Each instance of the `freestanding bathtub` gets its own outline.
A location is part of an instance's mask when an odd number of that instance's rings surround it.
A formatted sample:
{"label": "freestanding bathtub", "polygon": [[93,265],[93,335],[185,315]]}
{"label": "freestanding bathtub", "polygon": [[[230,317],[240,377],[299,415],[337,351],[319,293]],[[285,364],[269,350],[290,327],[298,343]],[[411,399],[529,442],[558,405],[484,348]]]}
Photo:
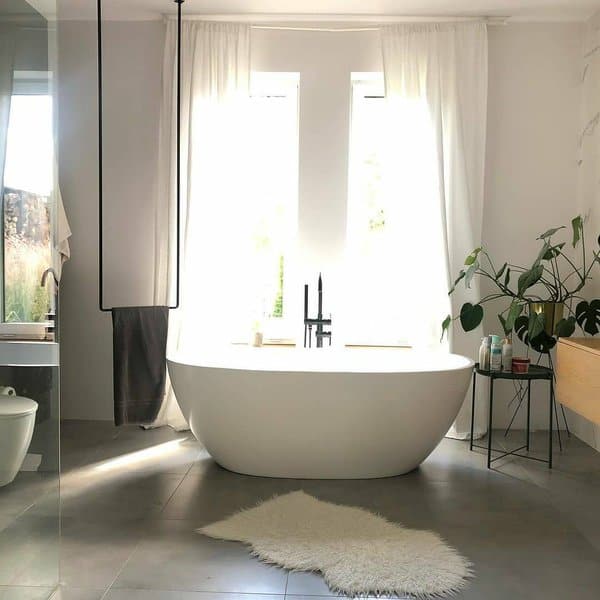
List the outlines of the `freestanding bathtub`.
{"label": "freestanding bathtub", "polygon": [[473,362],[463,356],[395,349],[326,349],[252,348],[241,346],[199,357],[172,356],[168,361],[170,375],[178,402],[194,434],[218,463],[231,471],[258,476],[318,479],[365,479],[399,475],[415,469],[437,446],[458,414],[470,382]]}

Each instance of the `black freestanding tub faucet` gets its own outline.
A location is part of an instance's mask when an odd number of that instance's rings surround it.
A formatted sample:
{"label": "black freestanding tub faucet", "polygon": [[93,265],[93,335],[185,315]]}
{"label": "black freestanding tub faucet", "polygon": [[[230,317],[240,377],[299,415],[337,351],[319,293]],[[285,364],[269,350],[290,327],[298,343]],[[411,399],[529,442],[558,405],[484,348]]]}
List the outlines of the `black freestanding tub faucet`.
{"label": "black freestanding tub faucet", "polygon": [[[323,348],[323,339],[328,339],[331,347],[332,332],[331,332],[332,318],[323,319],[323,286],[321,273],[319,274],[318,285],[318,309],[316,318],[309,318],[308,313],[309,309],[308,305],[309,289],[308,283],[304,287],[304,347],[312,348],[312,333],[313,327],[316,327],[315,334],[316,348]],[[326,325],[330,328],[328,331],[323,330]]]}

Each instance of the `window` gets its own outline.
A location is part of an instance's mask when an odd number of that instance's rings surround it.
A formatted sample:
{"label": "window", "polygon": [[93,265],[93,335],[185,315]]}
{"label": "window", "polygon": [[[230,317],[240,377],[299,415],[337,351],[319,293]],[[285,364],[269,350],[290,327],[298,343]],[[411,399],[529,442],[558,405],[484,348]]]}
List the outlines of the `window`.
{"label": "window", "polygon": [[6,152],[2,198],[3,268],[2,319],[3,323],[32,323],[45,321],[49,306],[49,291],[40,286],[40,279],[45,269],[52,265],[51,224],[51,200],[53,184],[53,161],[52,100],[48,90],[48,79],[46,73],[15,72],[6,139]]}
{"label": "window", "polygon": [[382,345],[402,345],[408,342],[400,333],[402,328],[397,324],[403,319],[400,299],[399,276],[394,274],[394,263],[390,241],[390,215],[384,188],[384,150],[387,128],[383,79],[382,74],[353,74],[352,86],[347,252],[352,271],[348,276],[348,298],[352,298],[348,318],[353,325],[349,330],[347,343]]}
{"label": "window", "polygon": [[248,251],[243,258],[252,277],[248,284],[252,289],[251,296],[255,302],[251,319],[258,322],[268,340],[275,341],[289,340],[293,336],[294,326],[292,313],[294,280],[293,275],[293,253],[297,228],[298,193],[298,73],[278,73],[252,72],[249,127],[248,178],[247,200],[252,210],[246,213],[246,229],[248,236],[245,247]]}
{"label": "window", "polygon": [[442,216],[439,203],[438,166],[435,137],[428,106],[423,99],[396,98],[392,101],[385,98],[382,74],[354,74],[353,81],[351,129],[347,250],[352,271],[348,278],[349,318],[351,343],[383,345],[430,345],[439,339],[439,324],[431,315],[445,313],[438,299],[447,299],[447,283]]}

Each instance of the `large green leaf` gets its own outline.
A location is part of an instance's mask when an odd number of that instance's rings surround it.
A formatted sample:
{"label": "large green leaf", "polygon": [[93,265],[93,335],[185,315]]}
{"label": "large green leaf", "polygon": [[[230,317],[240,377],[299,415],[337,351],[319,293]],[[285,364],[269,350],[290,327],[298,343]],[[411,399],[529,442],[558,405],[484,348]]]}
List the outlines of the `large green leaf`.
{"label": "large green leaf", "polygon": [[501,313],[500,315],[499,313],[498,318],[499,320],[503,329],[505,335],[509,335],[511,331],[509,328],[508,330],[506,324],[506,320]]}
{"label": "large green leaf", "polygon": [[576,318],[572,316],[565,319],[561,319],[556,325],[555,330],[555,335],[559,337],[571,337],[575,331],[576,327]]}
{"label": "large green leaf", "polygon": [[508,332],[512,331],[515,325],[516,320],[521,314],[523,309],[523,305],[515,301],[514,300],[509,309],[508,314],[506,320],[506,327]]}
{"label": "large green leaf", "polygon": [[534,265],[531,269],[521,274],[518,280],[518,295],[522,296],[525,291],[530,288],[537,283],[541,279],[543,275],[544,269],[543,265],[539,264],[538,265]]}
{"label": "large green leaf", "polygon": [[452,322],[452,318],[449,314],[444,320],[442,324],[442,332],[440,341],[442,341],[444,337]]}
{"label": "large green leaf", "polygon": [[539,335],[545,330],[545,313],[532,313],[529,317],[529,325],[528,334],[530,339],[535,339]]}
{"label": "large green leaf", "polygon": [[466,271],[465,276],[465,286],[470,289],[471,282],[476,272],[479,268],[480,264],[478,260],[475,260],[468,268]]}
{"label": "large green leaf", "polygon": [[583,219],[580,215],[576,217],[571,221],[573,235],[572,242],[573,247],[575,248],[581,239],[581,237],[583,230]]}
{"label": "large green leaf", "polygon": [[496,274],[495,276],[496,280],[499,280],[501,278],[508,266],[508,263],[504,263],[504,264],[501,268]]}
{"label": "large green leaf", "polygon": [[540,353],[547,354],[556,344],[556,338],[549,336],[542,328],[542,332],[537,336],[530,338],[529,334],[530,320],[528,316],[522,315],[516,320],[514,329],[519,339],[534,350]]}
{"label": "large green leaf", "polygon": [[461,269],[458,276],[449,292],[448,293],[449,295],[453,293],[455,290],[459,282],[465,277],[466,273],[464,269]]}
{"label": "large green leaf", "polygon": [[556,228],[552,228],[548,230],[544,233],[540,235],[538,239],[544,240],[551,237],[552,236],[560,230],[565,228],[565,226],[561,226]]}
{"label": "large green leaf", "polygon": [[472,251],[467,257],[464,264],[467,266],[474,264],[477,260],[479,255],[482,250],[481,246]]}
{"label": "large green leaf", "polygon": [[538,257],[538,261],[545,260],[551,260],[555,258],[561,254],[562,249],[565,245],[564,242],[553,246],[547,242],[543,246]]}
{"label": "large green leaf", "polygon": [[460,316],[460,321],[464,331],[466,332],[471,331],[477,328],[483,320],[484,312],[482,306],[478,304],[474,305],[470,303],[465,303],[461,309]]}
{"label": "large green leaf", "polygon": [[597,334],[600,330],[600,299],[595,299],[588,303],[587,301],[582,301],[576,306],[575,315],[577,322],[585,332],[591,335]]}

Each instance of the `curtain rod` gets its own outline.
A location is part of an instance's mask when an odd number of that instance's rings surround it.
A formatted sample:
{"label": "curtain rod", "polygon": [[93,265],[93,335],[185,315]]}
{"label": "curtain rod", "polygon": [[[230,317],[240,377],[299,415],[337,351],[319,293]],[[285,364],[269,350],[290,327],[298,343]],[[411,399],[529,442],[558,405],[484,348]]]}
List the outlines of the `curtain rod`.
{"label": "curtain rod", "polygon": [[[506,16],[499,17],[447,16],[396,16],[388,15],[344,14],[254,14],[245,13],[241,14],[191,14],[183,16],[185,20],[198,20],[218,22],[234,22],[249,23],[254,29],[267,29],[309,31],[343,32],[360,31],[372,31],[379,30],[382,25],[398,23],[485,23],[489,25],[505,25],[510,17]],[[351,27],[324,27],[324,23],[339,24],[357,23],[363,26]],[[317,23],[321,26],[305,26],[283,25],[282,23]],[[172,20],[177,18],[171,15],[165,15],[165,19]]]}

